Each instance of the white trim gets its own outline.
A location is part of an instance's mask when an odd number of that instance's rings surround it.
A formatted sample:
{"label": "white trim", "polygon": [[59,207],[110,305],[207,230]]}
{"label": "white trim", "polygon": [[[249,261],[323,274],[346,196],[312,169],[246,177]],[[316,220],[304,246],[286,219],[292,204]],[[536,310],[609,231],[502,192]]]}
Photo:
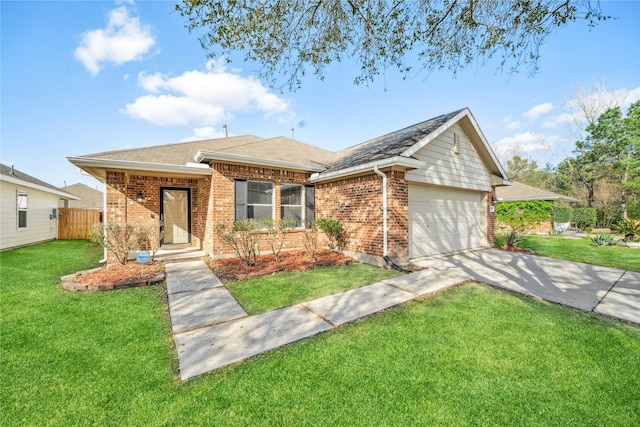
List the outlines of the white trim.
{"label": "white trim", "polygon": [[311,165],[285,161],[272,159],[266,159],[257,157],[235,154],[204,150],[199,150],[194,157],[195,162],[199,163],[203,161],[217,161],[255,165],[302,171],[320,172],[326,168],[322,166]]}
{"label": "white trim", "polygon": [[439,136],[452,126],[466,116],[471,123],[475,131],[493,162],[497,168],[502,178],[508,180],[507,174],[502,167],[486,138],[484,136],[471,112],[468,108],[466,108],[424,138],[413,145],[401,154],[403,156],[410,157],[430,142]]}
{"label": "white trim", "polygon": [[37,184],[26,181],[19,178],[15,178],[4,175],[0,175],[0,180],[10,183],[53,194],[57,195],[63,198],[75,200],[80,200],[80,198],[76,196],[61,190],[57,190]]}
{"label": "white trim", "polygon": [[395,166],[399,166],[412,169],[416,169],[425,166],[425,162],[411,158],[397,156],[356,166],[326,173],[318,173],[311,175],[310,180],[312,182],[319,182],[343,177],[363,172],[371,171],[374,167],[383,168]]}
{"label": "white trim", "polygon": [[83,157],[66,157],[71,163],[79,167],[86,167],[112,169],[120,169],[159,172],[163,172],[184,174],[209,175],[212,173],[212,169],[209,167],[183,165],[173,165],[156,163],[120,160],[98,159]]}

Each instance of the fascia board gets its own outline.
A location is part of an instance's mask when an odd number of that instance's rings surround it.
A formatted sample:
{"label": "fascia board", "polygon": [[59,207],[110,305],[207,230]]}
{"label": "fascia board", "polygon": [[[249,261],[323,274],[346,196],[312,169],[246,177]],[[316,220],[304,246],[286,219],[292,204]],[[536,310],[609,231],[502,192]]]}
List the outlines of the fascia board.
{"label": "fascia board", "polygon": [[212,169],[206,165],[198,166],[189,166],[161,164],[155,163],[131,161],[119,160],[95,159],[83,157],[66,157],[71,163],[79,167],[132,170],[158,172],[176,173],[183,174],[208,175],[212,174]]}
{"label": "fascia board", "polygon": [[204,150],[199,150],[194,157],[195,162],[210,161],[217,161],[252,165],[272,167],[292,170],[312,172],[320,172],[326,168],[321,166],[297,163],[272,159],[266,159],[257,157],[235,154]]}
{"label": "fascia board", "polygon": [[379,168],[384,168],[396,166],[404,167],[412,169],[416,169],[426,165],[426,163],[415,159],[398,156],[395,156],[390,158],[378,161],[347,168],[324,174],[315,174],[311,175],[310,180],[312,182],[318,182],[345,177],[351,175],[371,170],[376,166]]}
{"label": "fascia board", "polygon": [[61,190],[56,190],[20,179],[11,177],[4,175],[0,175],[0,180],[17,185],[41,191],[59,196],[67,199],[74,200],[80,200],[80,198],[76,196]]}

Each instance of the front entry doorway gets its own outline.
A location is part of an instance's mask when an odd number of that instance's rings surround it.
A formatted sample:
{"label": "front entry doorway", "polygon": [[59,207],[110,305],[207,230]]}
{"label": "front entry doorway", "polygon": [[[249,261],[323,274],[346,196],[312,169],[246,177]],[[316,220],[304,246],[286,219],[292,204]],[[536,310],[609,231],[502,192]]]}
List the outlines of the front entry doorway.
{"label": "front entry doorway", "polygon": [[178,188],[161,188],[161,195],[162,199],[161,210],[161,227],[162,245],[167,245],[186,244],[190,243],[191,215],[191,211],[190,190]]}

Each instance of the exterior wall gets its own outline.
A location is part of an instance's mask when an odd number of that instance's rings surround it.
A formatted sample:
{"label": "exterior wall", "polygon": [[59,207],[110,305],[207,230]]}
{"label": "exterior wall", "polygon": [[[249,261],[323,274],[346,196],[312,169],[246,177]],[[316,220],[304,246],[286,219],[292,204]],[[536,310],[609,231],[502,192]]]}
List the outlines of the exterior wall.
{"label": "exterior wall", "polygon": [[[492,190],[490,173],[462,128],[459,124],[455,124],[413,155],[418,159],[427,163],[425,167],[407,172],[406,177],[407,181],[450,187],[490,192]],[[454,134],[458,134],[459,154],[454,153]]]}
{"label": "exterior wall", "polygon": [[[107,172],[106,199],[106,206],[105,219],[107,224],[115,222],[123,224],[127,223],[138,224],[159,223],[160,219],[161,187],[168,187],[190,189],[191,193],[191,247],[202,247],[206,217],[206,207],[201,194],[208,191],[210,177],[196,178],[162,177],[128,174],[124,172]],[[146,197],[143,204],[138,203],[136,199],[139,191]],[[108,253],[108,262],[114,262],[112,255]]]}
{"label": "exterior wall", "polygon": [[[57,218],[51,218],[52,210],[58,208],[60,197],[54,194],[8,182],[0,181],[0,250],[3,250],[54,239],[57,237]],[[27,193],[28,200],[27,217],[27,227],[18,229],[17,192],[19,191]]]}
{"label": "exterior wall", "polygon": [[[347,240],[345,250],[351,253],[371,255],[377,257],[383,257],[383,226],[382,193],[382,178],[372,171],[370,174],[342,179],[330,182],[321,182],[316,184],[315,193],[316,218],[335,219],[341,221],[347,235]],[[408,184],[404,177],[404,172],[386,170],[388,186],[388,251],[391,258],[408,258]]]}
{"label": "exterior wall", "polygon": [[[216,235],[215,230],[219,223],[230,225],[235,220],[234,179],[244,179],[269,182],[274,183],[274,219],[280,219],[280,184],[287,183],[304,185],[309,183],[309,177],[308,173],[271,168],[223,163],[213,163],[213,171],[208,196],[208,208],[205,225],[203,250],[215,257],[224,257],[234,255],[233,249],[219,240]],[[304,248],[304,231],[301,229],[288,231],[283,250]],[[267,243],[263,241],[260,246],[260,251],[266,253],[270,251]],[[317,202],[317,192],[315,197]]]}
{"label": "exterior wall", "polygon": [[493,246],[495,242],[496,224],[496,220],[495,207],[492,201],[495,196],[495,187],[493,187],[492,191],[486,195],[487,217],[487,243],[492,246]]}

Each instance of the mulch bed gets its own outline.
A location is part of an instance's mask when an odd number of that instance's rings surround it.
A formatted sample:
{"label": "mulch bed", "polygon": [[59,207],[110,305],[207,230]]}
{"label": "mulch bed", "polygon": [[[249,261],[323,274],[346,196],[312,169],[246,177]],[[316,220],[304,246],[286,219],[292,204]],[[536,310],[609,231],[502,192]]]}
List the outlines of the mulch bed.
{"label": "mulch bed", "polygon": [[165,279],[164,266],[164,262],[153,262],[145,265],[144,268],[136,262],[130,262],[124,265],[118,264],[114,264],[61,277],[63,289],[71,291],[99,291],[121,289],[157,284],[161,282]]}
{"label": "mulch bed", "polygon": [[255,266],[248,266],[241,260],[237,258],[215,259],[217,260],[207,259],[206,262],[218,277],[229,280],[242,280],[260,277],[286,271],[305,271],[321,267],[352,264],[354,261],[345,255],[334,251],[326,250],[320,250],[315,252],[315,257],[310,257],[305,250],[294,250],[280,253],[278,262],[273,254],[262,255],[258,257],[257,262]]}
{"label": "mulch bed", "polygon": [[506,246],[498,247],[496,245],[495,249],[511,252],[524,253],[533,254],[532,250],[515,247],[510,247]]}

